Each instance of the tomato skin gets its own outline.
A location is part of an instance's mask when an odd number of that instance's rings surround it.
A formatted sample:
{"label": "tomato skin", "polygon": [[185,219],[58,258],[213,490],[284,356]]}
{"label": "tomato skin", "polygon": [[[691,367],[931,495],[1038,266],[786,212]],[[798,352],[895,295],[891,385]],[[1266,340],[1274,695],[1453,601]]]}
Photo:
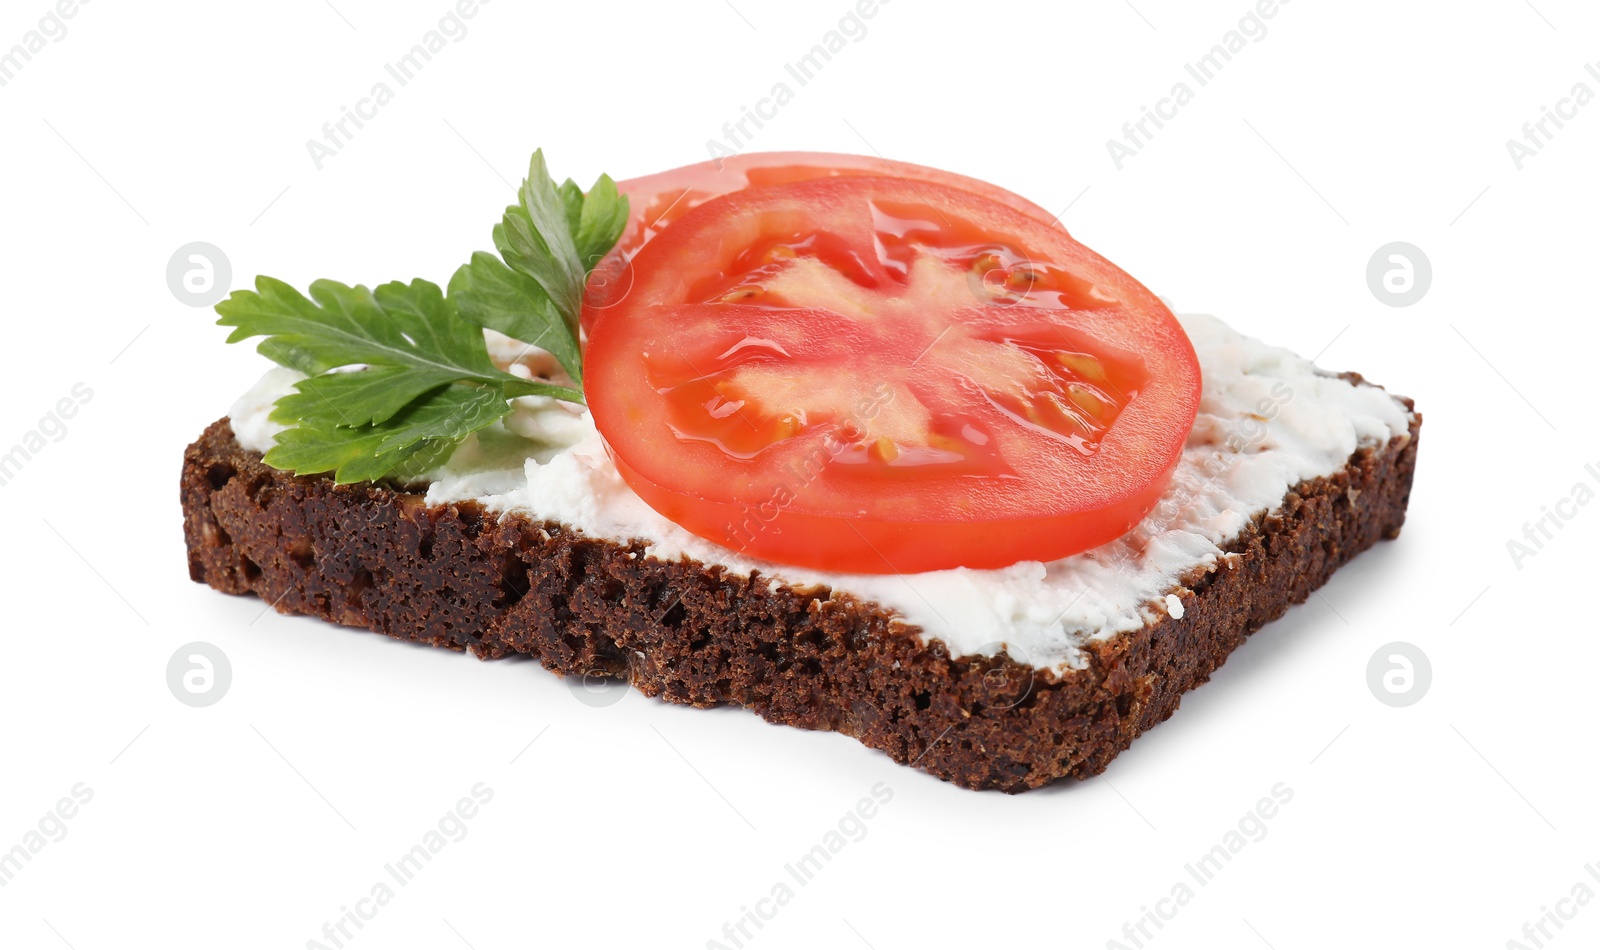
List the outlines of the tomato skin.
{"label": "tomato skin", "polygon": [[1056,217],[1034,203],[987,182],[924,166],[874,157],[822,152],[748,152],[722,159],[698,163],[618,182],[618,190],[630,199],[629,221],[612,252],[594,270],[587,287],[583,326],[586,331],[631,288],[633,276],[628,264],[641,247],[692,209],[722,195],[752,187],[764,187],[819,178],[877,176],[949,186],[979,194],[1046,222],[1056,222]]}
{"label": "tomato skin", "polygon": [[[591,411],[624,480],[654,509],[691,532],[754,558],[843,573],[901,573],[1055,560],[1121,537],[1156,504],[1175,466],[1198,408],[1200,376],[1192,347],[1168,310],[1142,285],[1047,221],[969,191],[933,183],[860,176],[795,182],[732,193],[700,205],[638,251],[633,291],[596,324],[590,337],[585,388]],[[1027,290],[997,302],[959,279],[961,265],[990,246],[1014,250],[1029,262]],[[1087,437],[1072,443],[1052,417],[1037,414],[1068,390],[1097,411]],[[898,393],[881,412],[852,414],[847,404],[876,385]],[[1104,386],[1087,386],[1074,361],[1087,359]]]}

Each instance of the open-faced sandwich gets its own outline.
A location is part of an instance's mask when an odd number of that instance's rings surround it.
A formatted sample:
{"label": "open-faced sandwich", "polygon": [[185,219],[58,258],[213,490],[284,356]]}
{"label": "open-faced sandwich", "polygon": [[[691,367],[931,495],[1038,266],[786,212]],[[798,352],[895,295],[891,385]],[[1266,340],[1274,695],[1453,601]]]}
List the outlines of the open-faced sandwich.
{"label": "open-faced sandwich", "polygon": [[1360,550],[1398,533],[1406,512],[1421,420],[1409,400],[1238,334],[1211,316],[1176,316],[1139,282],[1075,240],[1049,212],[998,187],[941,171],[873,158],[799,153],[747,155],[587,190],[550,180],[541,155],[493,235],[498,254],[477,252],[443,288],[421,280],[369,288],[317,281],[306,294],[266,277],[218,305],[221,321],[277,365],[186,451],[181,485],[191,577],[228,593],[255,593],[278,608],[489,658],[524,652],[560,674],[617,677],[673,703],[741,705],[776,723],[841,732],[916,768],[969,788],[1020,791],[1095,772],[1178,706],[1249,634],[1303,599]]}

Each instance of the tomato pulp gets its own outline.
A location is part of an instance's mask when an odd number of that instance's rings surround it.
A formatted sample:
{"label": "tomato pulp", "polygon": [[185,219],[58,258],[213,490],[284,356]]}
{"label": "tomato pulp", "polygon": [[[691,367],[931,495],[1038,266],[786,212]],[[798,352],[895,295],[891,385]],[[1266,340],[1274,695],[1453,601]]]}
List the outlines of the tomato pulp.
{"label": "tomato pulp", "polygon": [[624,479],[654,509],[695,534],[759,559],[841,572],[906,573],[957,567],[989,568],[1072,555],[1123,535],[1153,507],[1176,464],[1198,408],[1201,376],[1192,347],[1168,309],[1144,286],[1046,221],[1007,202],[947,184],[863,175],[816,178],[735,191],[699,204],[641,247],[632,261],[633,286],[590,331],[584,390],[594,419]]}

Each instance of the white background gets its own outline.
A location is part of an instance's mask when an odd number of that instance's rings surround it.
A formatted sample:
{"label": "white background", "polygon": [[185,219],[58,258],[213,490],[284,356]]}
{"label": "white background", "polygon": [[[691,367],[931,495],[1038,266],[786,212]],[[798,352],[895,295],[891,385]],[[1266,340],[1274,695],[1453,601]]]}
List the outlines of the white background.
{"label": "white background", "polygon": [[[747,947],[1107,946],[1276,784],[1294,799],[1146,945],[1157,947],[1501,947],[1573,889],[1600,854],[1593,793],[1596,505],[1584,506],[1544,550],[1516,567],[1505,545],[1600,466],[1594,403],[1597,104],[1586,106],[1519,172],[1504,143],[1570,91],[1600,54],[1600,13],[1578,0],[1292,2],[1120,172],[1105,147],[1251,9],[1246,0],[948,4],[894,0],[763,129],[750,147],[876,153],[985,178],[1059,210],[1071,231],[1174,302],[1415,397],[1427,419],[1405,535],[1362,556],[1308,603],[1254,636],[1215,677],[1098,778],[1016,797],[967,792],[903,768],[845,738],[769,726],[745,712],[674,708],[635,695],[596,709],[532,661],[488,663],[272,613],[187,580],[176,485],[181,451],[266,365],[166,288],[167,259],[188,241],[211,241],[231,258],[234,287],[263,272],[297,283],[447,276],[488,234],[534,146],[544,146],[558,177],[632,176],[694,161],[853,6],[851,2],[492,3],[320,171],[304,145],[440,20],[450,0],[95,3],[0,89],[0,247],[6,303],[0,448],[20,440],[79,381],[94,393],[66,430],[3,487],[5,642],[0,661],[0,850],[9,849],[79,781],[94,797],[0,892],[0,945],[22,947],[304,947],[479,781],[495,798],[348,947],[707,946],[878,782],[893,800]],[[1397,239],[1422,247],[1434,266],[1431,292],[1408,309],[1377,301],[1364,276],[1372,252]],[[202,639],[232,659],[232,691],[209,709],[180,705],[164,681],[169,655]],[[1381,705],[1365,684],[1373,651],[1398,639],[1432,658],[1432,689],[1409,709]],[[48,0],[5,0],[0,51],[35,28]],[[1600,905],[1567,905],[1576,915],[1548,945],[1585,946],[1600,940]]]}

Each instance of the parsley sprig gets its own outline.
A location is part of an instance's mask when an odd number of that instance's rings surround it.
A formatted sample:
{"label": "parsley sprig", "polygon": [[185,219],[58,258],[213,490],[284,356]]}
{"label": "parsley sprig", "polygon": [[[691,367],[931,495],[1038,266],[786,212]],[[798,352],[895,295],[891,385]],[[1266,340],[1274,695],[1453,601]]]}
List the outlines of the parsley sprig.
{"label": "parsley sprig", "polygon": [[276,278],[258,277],[255,290],[238,290],[216,307],[220,325],[233,327],[228,343],[261,336],[258,353],[308,376],[277,403],[270,418],[287,426],[265,457],[267,464],[301,474],[333,472],[337,483],[413,477],[441,463],[466,436],[497,421],[510,411],[509,399],[539,394],[582,404],[582,389],[518,377],[499,369],[489,357],[482,330],[487,327],[552,354],[579,388],[583,382],[578,322],[586,276],[616,243],[628,218],[628,201],[605,174],[585,193],[570,178],[558,186],[549,175],[542,152],[535,152],[517,199],[492,232],[500,256],[478,251],[451,278],[447,293],[429,281],[393,282],[371,289],[321,279],[310,284],[308,296]]}

